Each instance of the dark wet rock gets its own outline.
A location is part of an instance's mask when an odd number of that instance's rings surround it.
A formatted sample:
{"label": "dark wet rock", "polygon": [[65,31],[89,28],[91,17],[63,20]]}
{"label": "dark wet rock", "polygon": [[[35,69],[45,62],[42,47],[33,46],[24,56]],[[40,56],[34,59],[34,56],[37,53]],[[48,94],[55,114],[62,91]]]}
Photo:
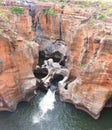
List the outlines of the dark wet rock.
{"label": "dark wet rock", "polygon": [[0,57],[0,74],[3,70],[3,61]]}

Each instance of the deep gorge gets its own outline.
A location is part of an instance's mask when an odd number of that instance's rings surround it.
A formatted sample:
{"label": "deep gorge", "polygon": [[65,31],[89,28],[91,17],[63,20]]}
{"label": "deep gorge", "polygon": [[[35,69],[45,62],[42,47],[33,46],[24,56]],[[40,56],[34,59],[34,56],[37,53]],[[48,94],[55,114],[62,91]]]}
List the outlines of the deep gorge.
{"label": "deep gorge", "polygon": [[[105,54],[106,54],[108,50],[108,45],[111,49],[110,41],[111,34],[105,33],[108,29],[105,31],[100,31],[99,26],[96,24],[93,26],[88,25],[89,15],[85,16],[84,12],[80,12],[80,17],[77,16],[79,10],[75,9],[76,10],[70,9],[70,6],[66,6],[63,8],[53,4],[44,5],[40,5],[35,7],[35,18],[33,22],[33,27],[35,27],[36,33],[36,41],[40,46],[40,53],[46,61],[46,62],[50,61],[53,64],[53,62],[56,62],[60,59],[56,59],[55,55],[65,57],[64,61],[58,64],[68,69],[66,72],[60,71],[60,73],[63,73],[65,77],[63,80],[58,83],[59,94],[62,100],[74,104],[76,108],[83,110],[90,114],[93,118],[97,119],[100,115],[100,113],[103,108],[107,103],[109,98],[111,98],[111,91],[107,89],[109,87],[104,87],[106,82],[108,85],[110,81],[106,69],[105,71],[105,66],[111,64],[111,60],[109,64],[108,60],[107,58],[104,62],[103,58]],[[46,76],[47,79],[43,77],[46,88],[50,82],[50,77]],[[54,10],[56,14],[47,15],[44,13],[50,10],[50,9]],[[43,62],[43,66],[47,66],[49,64]],[[63,49],[58,49],[64,44]],[[73,18],[71,14],[77,15]],[[62,45],[58,47],[59,42]],[[63,52],[58,52],[58,50],[60,50]],[[62,63],[66,61],[65,65]],[[49,60],[50,57],[53,61]],[[110,56],[112,54],[108,52]],[[105,99],[102,102],[101,99]],[[73,20],[75,21],[73,25]],[[67,12],[69,9],[69,13]]]}
{"label": "deep gorge", "polygon": [[[29,9],[25,9],[25,14],[16,18],[13,14],[8,14],[10,19],[10,23],[0,36],[0,111],[15,111],[14,113],[4,112],[0,112],[0,118],[4,120],[1,124],[3,130],[9,129],[10,130],[30,129],[49,130],[53,129],[54,130],[76,130],[74,129],[89,130],[91,129],[96,130],[109,130],[112,128],[110,120],[112,100],[111,71],[112,63],[111,65],[112,34],[110,28],[112,24],[110,18],[107,22],[106,20],[96,20],[88,11],[93,11],[89,9],[85,9],[73,8],[73,3],[62,6],[61,4],[45,3],[41,2]],[[48,95],[49,100],[46,106],[41,105],[45,109],[48,105],[48,110],[43,117],[39,107],[43,98],[48,94],[49,91],[57,93],[53,95],[49,93],[53,96]],[[40,122],[35,123],[32,121],[35,116],[37,121],[40,115],[41,119]],[[49,103],[52,97],[55,99],[51,102],[51,110],[49,107]],[[0,20],[0,25],[5,26],[4,22]],[[90,19],[94,20],[94,24],[90,24]],[[11,121],[15,123],[19,128],[12,124]],[[31,102],[28,104],[24,103],[23,101]],[[96,121],[91,118],[92,117],[99,120]],[[52,118],[55,120],[51,123]],[[21,124],[16,123],[14,120],[15,120]],[[7,123],[7,126],[3,125]],[[28,125],[30,122],[31,126]],[[90,115],[89,117],[86,113]],[[103,23],[106,21],[106,24]],[[14,29],[14,31],[10,30]],[[104,108],[109,107],[111,108]]]}

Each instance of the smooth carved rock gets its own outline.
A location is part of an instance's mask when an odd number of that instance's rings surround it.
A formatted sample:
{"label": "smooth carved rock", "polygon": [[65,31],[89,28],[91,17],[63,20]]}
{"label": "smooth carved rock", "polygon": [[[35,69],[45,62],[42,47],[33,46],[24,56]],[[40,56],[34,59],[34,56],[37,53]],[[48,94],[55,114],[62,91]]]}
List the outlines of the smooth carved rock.
{"label": "smooth carved rock", "polygon": [[48,73],[47,76],[41,79],[44,84],[44,85],[47,89],[50,85],[51,81],[52,78],[53,80],[54,75],[59,74],[63,76],[63,80],[66,81],[68,79],[70,70],[68,68],[62,67],[59,63],[55,62],[53,62],[53,59],[47,59],[49,60],[45,60],[43,66],[42,64],[42,68],[47,68],[48,69]]}
{"label": "smooth carved rock", "polygon": [[[38,86],[44,86],[46,90],[50,87],[52,83],[51,83],[53,79],[57,76],[56,75],[62,76],[60,77],[61,79],[59,80],[65,80],[65,76],[67,81],[67,78],[68,80],[70,70],[69,59],[69,52],[67,46],[65,42],[60,40],[56,40],[54,41],[46,39],[41,37],[41,43],[39,47],[40,47],[39,60],[39,65],[41,66],[37,66],[35,70],[34,71],[35,76],[40,80],[39,82],[37,81],[38,82]],[[41,89],[42,89],[42,87],[38,87]]]}

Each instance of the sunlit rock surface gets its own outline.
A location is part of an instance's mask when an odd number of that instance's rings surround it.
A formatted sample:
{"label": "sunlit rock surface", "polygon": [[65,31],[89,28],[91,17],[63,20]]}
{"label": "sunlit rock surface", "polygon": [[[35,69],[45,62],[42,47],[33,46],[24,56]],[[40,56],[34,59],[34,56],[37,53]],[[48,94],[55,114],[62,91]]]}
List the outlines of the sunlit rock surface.
{"label": "sunlit rock surface", "polygon": [[[10,111],[14,111],[16,109],[17,105],[20,101],[29,101],[34,95],[34,91],[36,88],[36,80],[33,73],[33,68],[34,70],[36,63],[37,65],[39,48],[38,44],[32,41],[31,40],[32,35],[31,26],[31,22],[29,22],[31,18],[29,16],[27,12],[24,16],[16,17],[7,13],[8,14],[11,21],[8,23],[7,24],[1,21],[0,22],[0,26],[1,24],[4,30],[2,34],[0,36],[0,111],[6,110]],[[30,37],[27,39],[28,35]],[[27,40],[30,39],[29,41]]]}
{"label": "sunlit rock surface", "polygon": [[17,47],[14,51],[12,47],[10,47],[10,49],[12,49],[10,53],[9,48],[6,42],[5,40],[0,39],[0,78],[0,100],[1,104],[0,106],[0,110],[7,110],[11,111],[15,110],[18,103],[18,102],[23,101],[28,101],[34,94],[33,90],[34,91],[35,90],[36,80],[33,74],[33,70],[34,58],[36,58],[37,60],[38,54],[38,45],[35,44],[37,43],[32,43],[32,47],[27,47],[29,46],[24,43],[20,42],[17,45]]}

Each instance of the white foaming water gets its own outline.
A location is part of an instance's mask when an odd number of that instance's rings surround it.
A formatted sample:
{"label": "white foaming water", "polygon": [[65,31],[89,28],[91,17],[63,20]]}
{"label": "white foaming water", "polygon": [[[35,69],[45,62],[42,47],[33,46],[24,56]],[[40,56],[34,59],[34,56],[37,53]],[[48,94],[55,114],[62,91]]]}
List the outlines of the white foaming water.
{"label": "white foaming water", "polygon": [[33,118],[33,123],[36,124],[34,123],[38,123],[43,119],[45,119],[45,115],[48,111],[49,110],[55,109],[54,108],[54,104],[56,100],[55,99],[55,91],[53,92],[49,89],[47,93],[42,99],[39,104],[39,109],[41,110],[37,113],[39,114],[36,114]]}
{"label": "white foaming water", "polygon": [[52,110],[54,108],[55,96],[55,92],[53,92],[49,89],[46,95],[44,96],[39,105],[39,107],[43,114],[47,114],[45,113],[49,110]]}

